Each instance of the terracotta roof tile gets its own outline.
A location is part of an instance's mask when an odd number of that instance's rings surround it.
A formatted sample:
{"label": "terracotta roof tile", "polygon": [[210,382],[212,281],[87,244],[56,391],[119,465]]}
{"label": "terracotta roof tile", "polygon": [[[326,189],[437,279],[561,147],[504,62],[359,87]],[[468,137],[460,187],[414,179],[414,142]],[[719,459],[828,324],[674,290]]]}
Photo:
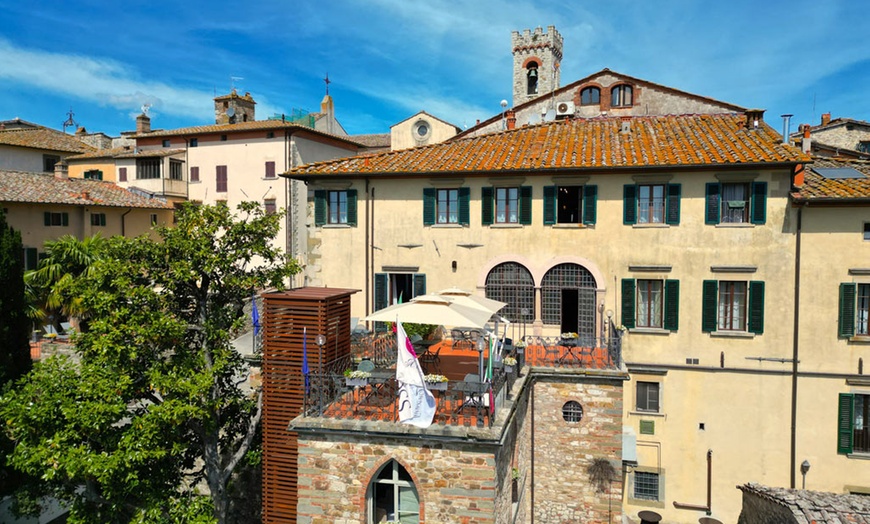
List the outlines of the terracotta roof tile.
{"label": "terracotta roof tile", "polygon": [[[861,199],[870,199],[870,161],[852,160],[838,160],[827,158],[815,158],[812,164],[807,166],[804,176],[804,185],[791,195],[796,202],[818,202],[841,203],[852,202]],[[814,168],[852,168],[866,176],[862,178],[845,178],[829,179],[815,171]]]}
{"label": "terracotta roof tile", "polygon": [[744,485],[736,486],[742,491],[757,496],[787,509],[792,513],[795,522],[811,522],[819,524],[870,523],[870,498],[860,495],[842,494],[766,486],[754,483],[749,483]]}
{"label": "terracotta roof tile", "polygon": [[62,179],[50,174],[46,174],[18,171],[0,170],[0,202],[13,202],[43,204],[54,204],[163,209],[173,209],[172,205],[164,201],[145,198],[109,182],[72,178]]}
{"label": "terracotta roof tile", "polygon": [[810,160],[796,148],[781,143],[780,135],[763,122],[758,129],[745,129],[745,116],[741,114],[705,114],[698,115],[631,117],[628,121],[630,132],[621,133],[621,117],[605,117],[564,120],[411,149],[309,164],[289,171],[288,175],[372,175],[421,174],[562,169],[587,169],[649,167],[681,167],[770,163],[798,163]]}
{"label": "terracotta roof tile", "polygon": [[316,130],[310,127],[288,121],[274,120],[257,120],[253,121],[230,124],[215,124],[165,130],[161,129],[143,133],[130,134],[131,138],[167,137],[201,135],[206,134],[225,134],[263,130],[290,129],[302,130],[348,142],[358,145],[352,136],[336,135]]}
{"label": "terracotta roof tile", "polygon": [[137,148],[127,146],[97,150],[82,154],[68,157],[64,160],[68,162],[80,160],[101,159],[126,158],[149,158],[170,156],[177,154],[184,153],[185,149],[141,149],[137,151]]}
{"label": "terracotta roof tile", "polygon": [[47,128],[41,127],[34,129],[16,129],[0,130],[0,145],[5,145],[64,152],[83,153],[95,150],[95,148],[73,136]]}

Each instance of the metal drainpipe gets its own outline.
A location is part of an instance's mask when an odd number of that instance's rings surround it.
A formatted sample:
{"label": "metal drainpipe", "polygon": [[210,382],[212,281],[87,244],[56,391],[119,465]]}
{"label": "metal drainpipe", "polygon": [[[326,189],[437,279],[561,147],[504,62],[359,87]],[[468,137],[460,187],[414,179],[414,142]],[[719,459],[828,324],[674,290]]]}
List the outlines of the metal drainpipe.
{"label": "metal drainpipe", "polygon": [[371,250],[369,247],[369,229],[373,223],[370,216],[370,209],[371,197],[369,194],[369,187],[370,181],[367,176],[365,179],[365,191],[366,195],[365,214],[366,219],[365,238],[366,253],[365,254],[365,312],[367,317],[370,313],[371,303],[371,278],[369,278],[371,274]]}
{"label": "metal drainpipe", "polygon": [[795,246],[794,307],[793,342],[792,375],[791,416],[790,451],[790,487],[794,490],[796,483],[796,447],[797,419],[798,373],[799,345],[799,317],[800,295],[800,260],[801,246],[802,214],[803,206],[799,206],[797,210],[796,242]]}
{"label": "metal drainpipe", "polygon": [[126,237],[126,215],[130,213],[132,210],[132,208],[129,208],[128,210],[121,215],[121,236]]}

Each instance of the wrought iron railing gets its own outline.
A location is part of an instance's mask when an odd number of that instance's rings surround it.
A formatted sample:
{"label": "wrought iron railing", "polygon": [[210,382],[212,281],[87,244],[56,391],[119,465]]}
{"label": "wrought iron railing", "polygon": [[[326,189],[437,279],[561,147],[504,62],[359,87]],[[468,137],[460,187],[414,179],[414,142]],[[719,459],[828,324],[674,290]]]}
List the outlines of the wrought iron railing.
{"label": "wrought iron railing", "polygon": [[[313,371],[308,374],[304,394],[303,415],[340,419],[398,422],[398,386],[394,369],[376,369],[369,378],[362,383],[356,382],[354,386],[343,374],[343,369],[349,369],[350,357],[328,363],[322,371]],[[502,368],[495,367],[491,381],[479,382],[451,381],[427,385],[435,398],[436,409],[433,425],[459,425],[483,427],[491,426],[497,413],[508,399],[507,395],[517,377],[517,368],[507,374]]]}
{"label": "wrought iron railing", "polygon": [[527,335],[522,339],[525,346],[519,353],[520,365],[528,364],[533,366],[550,367],[611,369],[620,369],[622,364],[621,334],[617,329],[612,335],[604,337],[597,337],[580,335],[575,338],[564,338],[560,336],[549,337],[532,335]]}

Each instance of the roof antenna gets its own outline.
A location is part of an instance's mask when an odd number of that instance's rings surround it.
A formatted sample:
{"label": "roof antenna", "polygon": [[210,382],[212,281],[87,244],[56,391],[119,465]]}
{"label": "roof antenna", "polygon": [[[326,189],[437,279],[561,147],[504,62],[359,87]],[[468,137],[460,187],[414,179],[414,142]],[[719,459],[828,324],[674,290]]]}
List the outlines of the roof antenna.
{"label": "roof antenna", "polygon": [[231,93],[235,93],[235,81],[240,80],[244,80],[244,77],[230,76],[231,84]]}
{"label": "roof antenna", "polygon": [[71,107],[68,113],[68,118],[67,120],[63,122],[62,127],[63,125],[63,132],[66,133],[66,131],[67,127],[76,126],[77,124],[74,120],[73,118],[74,114],[72,109]]}

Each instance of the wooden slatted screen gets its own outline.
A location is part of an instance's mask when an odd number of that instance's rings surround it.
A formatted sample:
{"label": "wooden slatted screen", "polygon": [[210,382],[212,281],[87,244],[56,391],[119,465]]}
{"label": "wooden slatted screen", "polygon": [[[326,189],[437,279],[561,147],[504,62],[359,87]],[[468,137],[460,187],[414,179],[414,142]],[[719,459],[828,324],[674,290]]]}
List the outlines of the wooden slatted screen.
{"label": "wooden slatted screen", "polygon": [[[313,372],[326,363],[350,355],[350,296],[358,290],[306,287],[288,291],[264,294],[262,382],[263,380],[263,417],[262,421],[263,439],[263,523],[279,523],[296,522],[297,492],[297,435],[287,430],[290,421],[302,412],[304,383],[301,372],[303,356],[303,329],[307,328],[306,340],[309,370]],[[319,333],[326,337],[322,356],[315,341]]]}

